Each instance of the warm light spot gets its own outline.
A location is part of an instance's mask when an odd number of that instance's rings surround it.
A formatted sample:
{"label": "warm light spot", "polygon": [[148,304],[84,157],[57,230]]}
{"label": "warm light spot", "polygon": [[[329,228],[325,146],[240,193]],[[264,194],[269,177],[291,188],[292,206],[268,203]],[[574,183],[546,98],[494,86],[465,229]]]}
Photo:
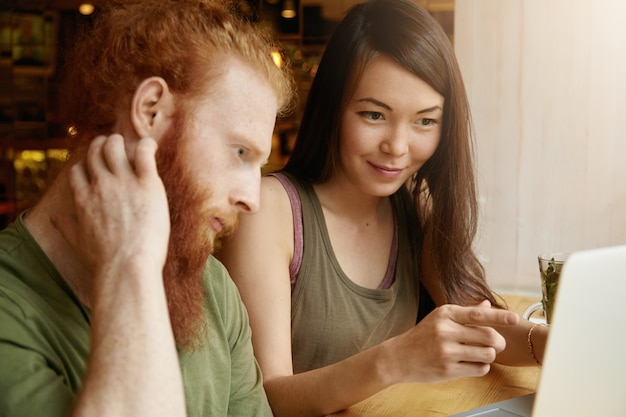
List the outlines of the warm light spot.
{"label": "warm light spot", "polygon": [[64,161],[68,158],[68,153],[67,149],[48,149],[47,152],[47,157],[51,159],[55,159],[60,161]]}
{"label": "warm light spot", "polygon": [[78,9],[80,14],[81,13],[83,15],[91,15],[94,11],[95,9],[93,4],[89,3],[81,3]]}
{"label": "warm light spot", "polygon": [[281,16],[286,19],[290,19],[295,17],[296,15],[296,8],[295,1],[293,0],[285,0],[284,5],[284,6],[281,12]]}
{"label": "warm light spot", "polygon": [[281,51],[274,50],[271,52],[271,56],[273,60],[273,61],[278,68],[280,68],[283,66],[283,62],[282,55],[280,52]]}
{"label": "warm light spot", "polygon": [[32,161],[39,162],[45,161],[46,157],[45,158],[45,153],[44,151],[36,150],[23,150],[20,155],[20,159],[24,160],[28,160]]}
{"label": "warm light spot", "polygon": [[296,16],[296,12],[295,10],[285,9],[283,11],[282,9],[281,15],[283,18],[290,19],[295,17]]}

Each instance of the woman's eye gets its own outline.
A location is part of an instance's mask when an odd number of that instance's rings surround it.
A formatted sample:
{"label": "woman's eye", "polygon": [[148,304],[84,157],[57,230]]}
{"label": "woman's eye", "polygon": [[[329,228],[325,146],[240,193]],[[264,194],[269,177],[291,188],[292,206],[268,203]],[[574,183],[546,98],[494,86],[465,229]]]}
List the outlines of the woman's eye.
{"label": "woman's eye", "polygon": [[237,156],[241,158],[242,157],[245,155],[245,150],[241,148],[236,148]]}
{"label": "woman's eye", "polygon": [[363,111],[358,113],[366,119],[373,120],[379,120],[383,119],[383,117],[382,113],[374,111]]}
{"label": "woman's eye", "polygon": [[418,120],[418,124],[422,126],[431,126],[436,124],[437,122],[438,121],[434,119],[424,118]]}

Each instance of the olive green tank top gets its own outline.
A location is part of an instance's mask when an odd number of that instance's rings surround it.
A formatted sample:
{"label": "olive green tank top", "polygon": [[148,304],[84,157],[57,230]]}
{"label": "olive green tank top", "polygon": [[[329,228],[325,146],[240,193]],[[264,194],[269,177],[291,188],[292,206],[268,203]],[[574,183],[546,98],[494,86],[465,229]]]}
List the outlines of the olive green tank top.
{"label": "olive green tank top", "polygon": [[405,219],[398,207],[393,206],[397,225],[397,253],[395,265],[389,265],[395,272],[392,284],[386,289],[372,289],[359,286],[347,277],[336,259],[330,240],[321,205],[311,185],[283,172],[294,186],[300,199],[302,219],[303,250],[301,262],[292,293],[291,317],[292,329],[292,351],[294,372],[299,373],[333,364],[405,331],[415,325],[418,310],[419,290],[417,265],[410,252]]}

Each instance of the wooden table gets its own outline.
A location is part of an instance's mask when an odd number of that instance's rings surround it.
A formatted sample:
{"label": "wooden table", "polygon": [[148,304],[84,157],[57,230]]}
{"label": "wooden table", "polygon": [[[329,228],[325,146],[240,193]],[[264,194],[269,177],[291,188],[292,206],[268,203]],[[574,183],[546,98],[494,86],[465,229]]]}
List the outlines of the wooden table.
{"label": "wooden table", "polygon": [[[341,417],[440,417],[460,412],[491,403],[531,393],[536,391],[541,368],[537,367],[510,367],[499,365],[493,365],[491,370],[486,376],[478,378],[464,378],[433,384],[397,384],[341,412],[330,415]],[[537,301],[539,298],[510,295],[505,295],[504,298],[510,309],[521,314],[527,306]]]}

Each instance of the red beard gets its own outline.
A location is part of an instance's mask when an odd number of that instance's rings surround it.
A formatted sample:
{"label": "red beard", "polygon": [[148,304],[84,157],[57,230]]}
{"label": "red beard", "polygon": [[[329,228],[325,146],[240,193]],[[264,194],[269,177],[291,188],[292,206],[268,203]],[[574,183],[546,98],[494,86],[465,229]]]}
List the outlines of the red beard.
{"label": "red beard", "polygon": [[205,291],[203,283],[203,271],[207,261],[213,250],[214,238],[209,223],[211,216],[203,208],[211,196],[211,192],[207,185],[212,180],[208,178],[202,188],[195,183],[184,160],[185,127],[181,116],[175,116],[175,121],[162,139],[156,155],[157,166],[166,190],[170,208],[171,229],[167,259],[163,271],[163,276],[171,323],[178,350],[196,350],[207,340],[208,334],[204,317]]}

